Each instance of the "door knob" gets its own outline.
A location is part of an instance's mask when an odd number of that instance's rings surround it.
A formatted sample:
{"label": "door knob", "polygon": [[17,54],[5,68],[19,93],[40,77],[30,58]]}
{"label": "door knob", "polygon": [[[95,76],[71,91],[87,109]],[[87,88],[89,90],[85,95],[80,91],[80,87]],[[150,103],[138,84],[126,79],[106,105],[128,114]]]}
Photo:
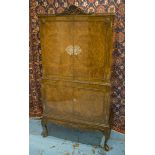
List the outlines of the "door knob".
{"label": "door knob", "polygon": [[75,98],[73,98],[73,102],[76,102],[78,100]]}

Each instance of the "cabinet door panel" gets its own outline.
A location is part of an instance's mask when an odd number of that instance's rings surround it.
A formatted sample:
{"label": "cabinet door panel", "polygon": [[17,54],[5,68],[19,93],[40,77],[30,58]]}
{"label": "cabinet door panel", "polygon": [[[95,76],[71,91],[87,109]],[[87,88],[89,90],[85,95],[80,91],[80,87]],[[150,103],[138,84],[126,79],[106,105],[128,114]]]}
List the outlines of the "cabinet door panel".
{"label": "cabinet door panel", "polygon": [[56,113],[61,115],[62,114],[73,114],[73,87],[71,83],[66,83],[59,81],[45,81],[47,82],[42,82],[42,95],[43,101],[45,105],[45,113],[52,114],[52,115],[56,114]]}
{"label": "cabinet door panel", "polygon": [[76,21],[76,19],[75,18],[74,27],[74,45],[78,45],[80,48],[81,52],[74,57],[74,75],[75,79],[81,80],[98,81],[103,81],[105,77],[105,70],[106,70],[105,66],[106,60],[105,61],[106,55],[106,43],[105,45],[106,39],[106,24],[105,26],[104,22],[98,21]]}
{"label": "cabinet door panel", "polygon": [[45,21],[43,22],[41,22],[41,27],[40,31],[41,37],[42,59],[43,67],[43,77],[47,76],[48,77],[52,76],[63,77],[72,77],[72,71],[73,73],[72,64],[73,61],[72,56],[67,53],[66,49],[68,46],[73,44],[73,22],[71,21],[65,21],[66,18],[65,17],[62,19],[57,21],[57,20],[49,21],[45,19]]}
{"label": "cabinet door panel", "polygon": [[83,87],[83,85],[80,89],[80,87],[75,87],[74,90],[73,107],[74,111],[74,115],[78,117],[79,119],[89,121],[95,122],[106,123],[108,122],[108,113],[107,109],[109,108],[108,105],[108,99],[107,92],[108,92],[106,88],[102,89],[97,89],[89,87]]}

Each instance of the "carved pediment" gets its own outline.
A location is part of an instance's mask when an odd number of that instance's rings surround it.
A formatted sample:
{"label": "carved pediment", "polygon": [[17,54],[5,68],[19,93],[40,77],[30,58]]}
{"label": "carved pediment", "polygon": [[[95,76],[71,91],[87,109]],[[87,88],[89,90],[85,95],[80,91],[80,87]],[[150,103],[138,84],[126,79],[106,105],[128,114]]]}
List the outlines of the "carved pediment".
{"label": "carved pediment", "polygon": [[59,15],[85,15],[88,13],[86,13],[82,10],[76,6],[74,5],[70,5],[69,7],[65,9],[62,13],[58,14]]}

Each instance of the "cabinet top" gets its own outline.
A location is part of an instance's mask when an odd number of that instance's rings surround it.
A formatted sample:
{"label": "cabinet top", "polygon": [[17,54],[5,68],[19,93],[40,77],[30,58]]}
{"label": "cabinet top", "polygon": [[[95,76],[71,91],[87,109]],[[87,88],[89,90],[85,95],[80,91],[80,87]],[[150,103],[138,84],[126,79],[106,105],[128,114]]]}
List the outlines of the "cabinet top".
{"label": "cabinet top", "polygon": [[113,23],[115,18],[114,14],[106,14],[102,15],[104,14],[100,15],[98,14],[95,14],[91,15],[68,15],[62,16],[52,15],[46,16],[48,15],[40,15],[39,18],[40,22],[44,23],[47,22],[59,22],[57,21],[62,22],[87,22],[85,21],[90,22],[101,22],[110,23],[108,22],[112,23],[111,22]]}
{"label": "cabinet top", "polygon": [[39,14],[38,17],[40,18],[41,17],[45,17],[43,18],[48,17],[115,17],[115,13],[101,13],[103,14],[99,13],[92,13],[94,14],[90,14],[80,15],[82,14],[78,15],[80,14],[75,15],[77,14],[73,15],[75,14],[67,15],[63,15],[59,14],[51,15]]}
{"label": "cabinet top", "polygon": [[78,16],[82,17],[80,16],[84,17],[82,16],[88,17],[86,16],[93,17],[106,17],[108,16],[114,18],[115,14],[116,13],[87,13],[82,10],[76,6],[74,5],[70,5],[70,6],[66,8],[63,12],[58,14],[52,15],[39,14],[38,16],[41,17],[45,17],[43,18],[50,17],[59,17],[70,16],[68,17],[72,16],[72,17],[76,16],[80,17]]}

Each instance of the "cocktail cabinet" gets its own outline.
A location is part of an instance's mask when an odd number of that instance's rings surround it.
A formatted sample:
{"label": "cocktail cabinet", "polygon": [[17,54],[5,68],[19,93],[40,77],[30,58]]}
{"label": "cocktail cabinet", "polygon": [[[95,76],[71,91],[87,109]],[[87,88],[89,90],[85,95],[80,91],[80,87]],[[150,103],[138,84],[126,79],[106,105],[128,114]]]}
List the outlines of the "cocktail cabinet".
{"label": "cocktail cabinet", "polygon": [[110,134],[110,116],[111,82],[112,47],[114,14],[85,14],[78,8],[72,5],[61,14],[48,16],[44,15],[39,15],[40,25],[40,36],[42,60],[42,71],[43,73],[41,83],[41,90],[43,109],[42,125],[43,129],[42,134],[45,138],[48,134],[48,128],[47,126],[48,122],[52,122],[61,125],[74,128],[90,130],[98,130],[103,132],[105,136],[105,141],[104,146],[105,150],[110,150],[107,144]]}

